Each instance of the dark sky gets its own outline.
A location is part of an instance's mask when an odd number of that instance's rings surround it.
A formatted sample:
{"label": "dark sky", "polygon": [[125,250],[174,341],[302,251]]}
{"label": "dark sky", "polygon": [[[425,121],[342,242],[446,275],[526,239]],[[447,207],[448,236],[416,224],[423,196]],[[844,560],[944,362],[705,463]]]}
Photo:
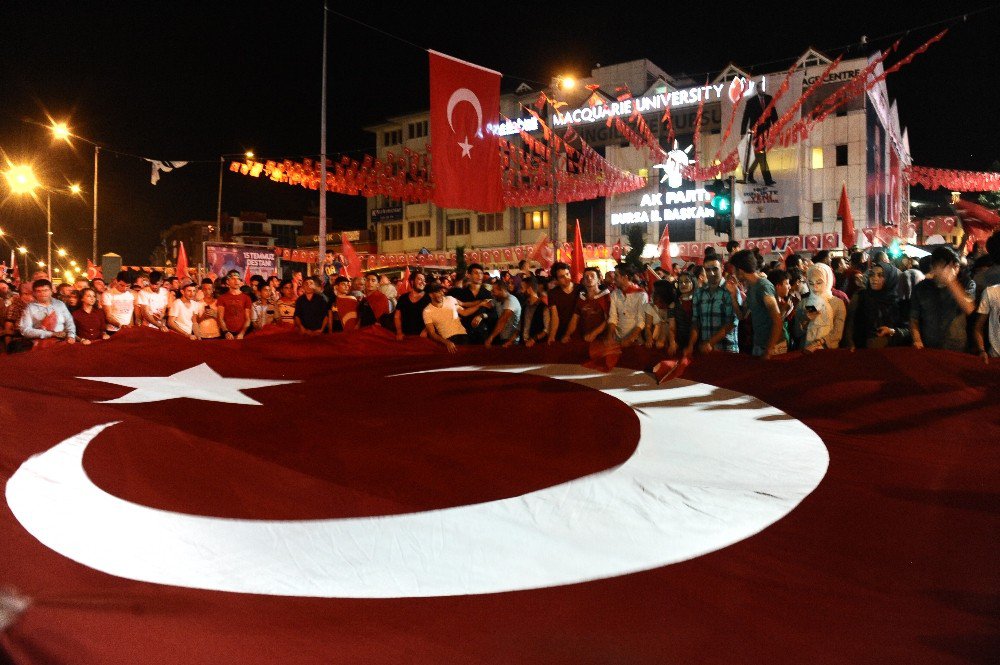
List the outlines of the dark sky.
{"label": "dark sky", "polygon": [[[215,217],[219,154],[250,150],[272,159],[318,154],[322,1],[318,0],[275,2],[80,2],[3,3],[0,13],[0,149],[13,162],[32,161],[51,186],[77,180],[92,189],[92,150],[85,144],[52,144],[45,130],[24,120],[70,119],[73,131],[107,146],[100,163],[101,251],[116,250],[130,263],[146,263],[161,230],[177,222]],[[654,9],[654,4],[481,3],[441,2],[405,6],[372,2],[332,6],[377,31],[333,13],[330,18],[329,151],[374,150],[374,138],[362,128],[392,115],[428,108],[427,59],[419,47],[434,48],[503,72],[505,92],[526,81],[534,88],[563,72],[587,75],[592,67],[646,57],[672,74],[713,75],[731,61],[756,73],[783,69],[810,45],[834,55],[848,47],[859,56],[890,41],[874,38],[906,30],[901,55],[916,47],[940,29],[925,26],[967,12],[943,41],[887,81],[891,98],[898,99],[902,125],[909,127],[915,164],[985,170],[1000,156],[995,56],[1000,37],[1000,11],[986,3],[935,3],[932,9],[886,3],[742,3],[729,8],[723,3],[688,3],[687,8]],[[316,207],[316,193],[227,173],[224,179],[224,211],[263,210],[274,216],[300,217]],[[54,238],[80,258],[90,252],[90,203],[54,196]],[[0,228],[38,253],[44,249],[44,214],[40,208],[7,197],[0,208]],[[363,199],[330,195],[330,220],[349,226],[364,226]],[[149,164],[109,150],[160,159],[201,161],[166,175],[155,188],[149,184]],[[862,34],[873,40],[867,47],[858,45]]]}

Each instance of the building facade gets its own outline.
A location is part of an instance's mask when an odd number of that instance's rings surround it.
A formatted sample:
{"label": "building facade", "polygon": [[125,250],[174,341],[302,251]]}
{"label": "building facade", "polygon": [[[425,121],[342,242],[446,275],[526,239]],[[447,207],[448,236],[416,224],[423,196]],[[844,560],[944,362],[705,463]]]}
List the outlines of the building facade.
{"label": "building facade", "polygon": [[[841,248],[838,207],[841,191],[845,187],[860,242],[880,228],[907,222],[908,196],[901,172],[911,161],[906,132],[901,129],[896,103],[890,101],[884,81],[835,109],[801,141],[788,147],[775,146],[761,153],[752,149],[751,131],[757,126],[758,134],[781,118],[792,122],[835,99],[837,91],[865,72],[872,60],[860,58],[836,64],[811,48],[798,59],[793,70],[753,76],[732,64],[707,84],[671,75],[646,59],[595,68],[571,90],[560,90],[555,78],[546,94],[566,103],[557,112],[548,107],[547,124],[561,137],[570,128],[612,164],[647,178],[644,189],[608,198],[599,205],[599,233],[591,232],[590,242],[625,243],[626,227],[637,223],[645,227],[645,242],[655,244],[667,226],[677,254],[698,257],[706,244],[724,243],[730,236],[719,231],[710,203],[715,183],[685,181],[680,168],[690,163],[710,164],[734,155],[738,160],[733,193],[735,240],[775,252],[794,239],[796,249]],[[488,216],[471,211],[439,209],[431,203],[409,204],[379,196],[368,199],[367,218],[380,252],[448,252],[461,245],[468,249],[489,249],[532,244],[546,234],[558,245],[572,240],[568,221],[579,217],[585,230],[588,221],[565,204],[510,209]],[[376,137],[378,159],[386,160],[389,151],[424,152],[429,139],[429,111],[389,118],[385,123],[368,128]],[[524,86],[501,97],[501,113],[540,139],[543,132],[527,111],[540,94]],[[669,158],[658,164],[647,149],[635,147],[619,131],[614,118],[627,121],[639,114]],[[787,76],[789,91],[770,104]],[[806,90],[811,93],[799,108],[794,104]],[[504,137],[520,144],[516,131]],[[883,73],[879,64],[868,76]]]}

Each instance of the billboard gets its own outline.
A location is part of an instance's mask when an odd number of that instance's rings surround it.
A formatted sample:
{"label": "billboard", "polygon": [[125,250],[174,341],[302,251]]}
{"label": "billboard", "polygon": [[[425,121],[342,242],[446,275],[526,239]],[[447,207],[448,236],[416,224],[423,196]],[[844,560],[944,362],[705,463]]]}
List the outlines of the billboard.
{"label": "billboard", "polygon": [[205,243],[205,263],[210,273],[220,276],[225,274],[232,270],[236,270],[246,279],[247,275],[261,275],[266,277],[277,274],[276,257],[273,248],[251,245],[244,245],[229,243]]}
{"label": "billboard", "polygon": [[[789,111],[799,95],[791,92],[785,94],[772,104],[774,91],[779,89],[786,74],[773,74],[759,80],[733,79],[728,85],[728,93],[722,100],[722,117],[727,125],[732,117],[732,129],[720,152],[727,155],[736,147],[740,158],[738,182],[742,183],[742,209],[748,221],[748,230],[751,237],[767,235],[797,235],[800,209],[799,147],[761,149],[755,138],[761,137]],[[791,75],[790,92],[802,89],[804,75],[801,70]],[[798,121],[800,112],[796,112],[788,122]]]}

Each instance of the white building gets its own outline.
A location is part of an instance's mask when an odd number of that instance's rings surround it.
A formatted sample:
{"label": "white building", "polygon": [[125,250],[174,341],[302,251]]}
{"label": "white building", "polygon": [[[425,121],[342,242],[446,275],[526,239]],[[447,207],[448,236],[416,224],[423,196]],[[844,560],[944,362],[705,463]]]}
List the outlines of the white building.
{"label": "white building", "polygon": [[[896,102],[890,102],[884,81],[829,115],[802,141],[788,148],[774,147],[765,154],[771,180],[747,149],[743,126],[753,127],[751,104],[765,106],[786,77],[787,71],[752,76],[732,64],[708,84],[670,75],[647,59],[594,68],[572,91],[557,90],[557,79],[546,94],[568,103],[555,114],[549,107],[548,125],[562,137],[570,127],[615,165],[647,177],[647,186],[640,191],[612,197],[603,203],[604,242],[610,245],[624,236],[623,224],[644,223],[647,243],[656,243],[665,225],[669,225],[671,241],[682,245],[684,255],[701,255],[702,244],[728,241],[712,227],[711,183],[684,181],[668,161],[658,165],[647,150],[634,147],[607,120],[613,115],[626,122],[637,111],[661,145],[680,164],[693,157],[699,100],[704,98],[697,151],[702,166],[738,150],[737,181],[744,181],[745,171],[752,170],[757,183],[737,183],[734,198],[737,240],[780,249],[789,238],[797,238],[803,250],[840,247],[838,206],[842,185],[846,188],[859,240],[876,227],[907,221],[908,198],[901,171],[911,162],[906,132],[901,129]],[[481,215],[468,211],[438,209],[431,203],[407,204],[377,196],[368,200],[369,224],[377,234],[379,252],[449,251],[460,245],[473,249],[532,244],[544,233],[558,243],[569,240],[566,205],[508,209],[500,215]],[[777,101],[773,120],[784,115],[801,94],[815,85],[814,93],[790,119],[793,123],[863,72],[870,62],[866,57],[842,62],[821,79],[832,60],[811,49],[798,58],[788,92]],[[377,157],[385,161],[388,150],[422,152],[429,139],[429,112],[389,118],[386,123],[369,128],[377,137]],[[530,115],[520,108],[534,103],[539,93],[522,86],[517,93],[501,96],[501,114],[530,122]],[[667,143],[672,124],[677,146]],[[883,73],[880,64],[872,75]],[[663,117],[669,106],[670,121]],[[540,129],[528,133],[541,137]]]}

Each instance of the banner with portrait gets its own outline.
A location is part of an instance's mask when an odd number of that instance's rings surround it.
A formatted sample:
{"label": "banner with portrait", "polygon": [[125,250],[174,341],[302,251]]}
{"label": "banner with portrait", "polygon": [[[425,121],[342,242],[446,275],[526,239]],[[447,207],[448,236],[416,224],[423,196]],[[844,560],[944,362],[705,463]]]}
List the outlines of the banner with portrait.
{"label": "banner with portrait", "polygon": [[[800,210],[799,147],[764,149],[756,139],[762,136],[788,114],[801,93],[804,74],[799,70],[790,77],[788,91],[775,101],[775,97],[786,75],[782,73],[747,79],[740,77],[733,79],[727,86],[727,91],[722,100],[722,117],[726,126],[732,117],[731,129],[722,146],[721,154],[727,154],[735,148],[739,147],[740,165],[736,173],[738,182],[742,182],[742,206],[737,206],[739,216],[748,221],[750,237],[769,235],[797,235]],[[796,110],[787,120],[790,125],[800,118],[800,110]]]}
{"label": "banner with portrait", "polygon": [[276,257],[273,248],[251,245],[246,245],[227,243],[206,243],[205,248],[207,269],[210,273],[221,276],[232,270],[238,271],[243,279],[247,279],[247,275],[260,275],[266,277],[277,274]]}

